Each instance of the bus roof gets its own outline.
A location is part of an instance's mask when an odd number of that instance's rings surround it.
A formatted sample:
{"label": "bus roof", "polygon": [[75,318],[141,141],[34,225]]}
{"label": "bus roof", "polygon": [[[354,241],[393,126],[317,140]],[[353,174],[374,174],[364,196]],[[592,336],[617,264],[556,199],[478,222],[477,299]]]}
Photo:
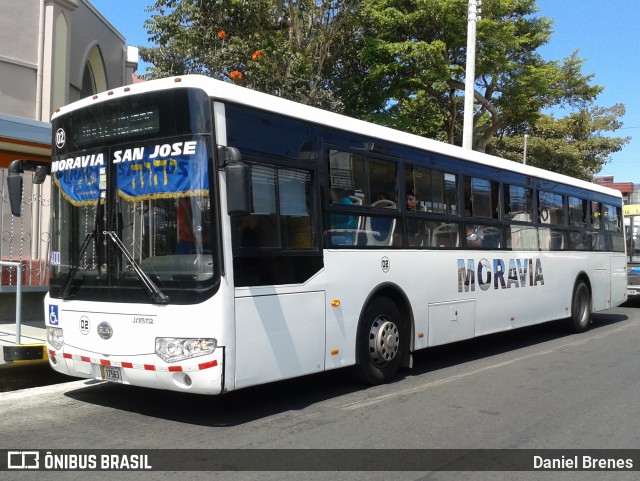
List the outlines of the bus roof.
{"label": "bus roof", "polygon": [[189,87],[203,89],[212,99],[231,102],[304,120],[314,123],[339,129],[394,143],[405,145],[447,156],[458,158],[501,169],[606,194],[615,197],[622,197],[621,192],[607,187],[509,160],[430,139],[295,102],[201,75],[185,75],[141,82],[100,93],[72,103],[58,109],[52,116],[52,120],[71,111],[116,98],[147,92]]}

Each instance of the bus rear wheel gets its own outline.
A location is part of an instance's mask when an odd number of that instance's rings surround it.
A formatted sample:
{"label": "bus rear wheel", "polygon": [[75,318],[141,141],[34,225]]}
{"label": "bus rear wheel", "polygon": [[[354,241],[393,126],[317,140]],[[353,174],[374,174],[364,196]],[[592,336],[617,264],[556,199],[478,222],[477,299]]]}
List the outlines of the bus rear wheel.
{"label": "bus rear wheel", "polygon": [[392,300],[386,297],[378,297],[373,300],[364,311],[358,333],[358,364],[356,368],[356,375],[358,379],[368,384],[376,385],[384,383],[393,378],[399,368],[403,352],[404,336],[400,310]]}
{"label": "bus rear wheel", "polygon": [[588,329],[591,321],[591,295],[588,287],[584,281],[578,281],[574,287],[571,310],[571,317],[567,321],[567,326],[571,332],[579,333],[584,332]]}

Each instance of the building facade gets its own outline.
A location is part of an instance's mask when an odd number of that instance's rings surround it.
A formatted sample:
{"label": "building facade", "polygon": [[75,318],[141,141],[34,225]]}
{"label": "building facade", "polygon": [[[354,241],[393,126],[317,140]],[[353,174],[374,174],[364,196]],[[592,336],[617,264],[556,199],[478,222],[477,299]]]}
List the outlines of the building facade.
{"label": "building facade", "polygon": [[[50,161],[51,151],[51,114],[59,107],[93,94],[132,83],[138,60],[137,48],[128,46],[125,39],[95,8],[88,0],[2,0],[3,13],[0,17],[0,196],[2,203],[0,214],[0,261],[21,262],[24,271],[22,284],[24,292],[44,292],[47,284],[49,196],[48,183],[38,186],[32,185],[29,175],[25,175],[21,217],[11,217],[6,189],[6,169],[14,159]],[[1,265],[0,293],[15,292],[16,269]],[[11,314],[11,296],[0,296],[0,312]]]}
{"label": "building facade", "polygon": [[132,75],[137,67],[137,49],[126,46],[124,37],[86,0],[3,0],[4,13],[0,18],[0,113],[32,120],[47,122],[56,108],[92,94],[116,87],[132,83]]}

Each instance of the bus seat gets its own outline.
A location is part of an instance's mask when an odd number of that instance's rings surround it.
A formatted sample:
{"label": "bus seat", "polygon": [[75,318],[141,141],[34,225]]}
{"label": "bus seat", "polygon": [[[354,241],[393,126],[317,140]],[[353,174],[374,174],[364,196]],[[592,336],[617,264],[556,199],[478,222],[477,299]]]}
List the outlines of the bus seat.
{"label": "bus seat", "polygon": [[393,239],[396,223],[396,219],[381,217],[366,217],[364,224],[364,231],[366,235],[366,245],[383,246],[389,246],[393,244]]}
{"label": "bus seat", "polygon": [[459,244],[459,229],[457,224],[442,224],[434,229],[432,235],[432,246],[437,247],[457,247]]}

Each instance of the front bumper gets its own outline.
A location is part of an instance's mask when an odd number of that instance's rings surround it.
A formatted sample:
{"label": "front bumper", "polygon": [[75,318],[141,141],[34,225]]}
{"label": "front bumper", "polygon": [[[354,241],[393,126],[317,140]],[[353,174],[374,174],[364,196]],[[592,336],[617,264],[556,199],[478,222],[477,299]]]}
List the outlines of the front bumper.
{"label": "front bumper", "polygon": [[194,358],[175,363],[166,363],[154,354],[131,356],[102,356],[76,349],[71,349],[65,346],[59,351],[55,350],[51,345],[47,345],[50,364],[54,370],[75,377],[102,380],[109,379],[105,373],[111,369],[119,374],[117,383],[144,387],[202,394],[220,394],[224,388],[223,364],[224,360],[224,347],[219,346],[213,354]]}

